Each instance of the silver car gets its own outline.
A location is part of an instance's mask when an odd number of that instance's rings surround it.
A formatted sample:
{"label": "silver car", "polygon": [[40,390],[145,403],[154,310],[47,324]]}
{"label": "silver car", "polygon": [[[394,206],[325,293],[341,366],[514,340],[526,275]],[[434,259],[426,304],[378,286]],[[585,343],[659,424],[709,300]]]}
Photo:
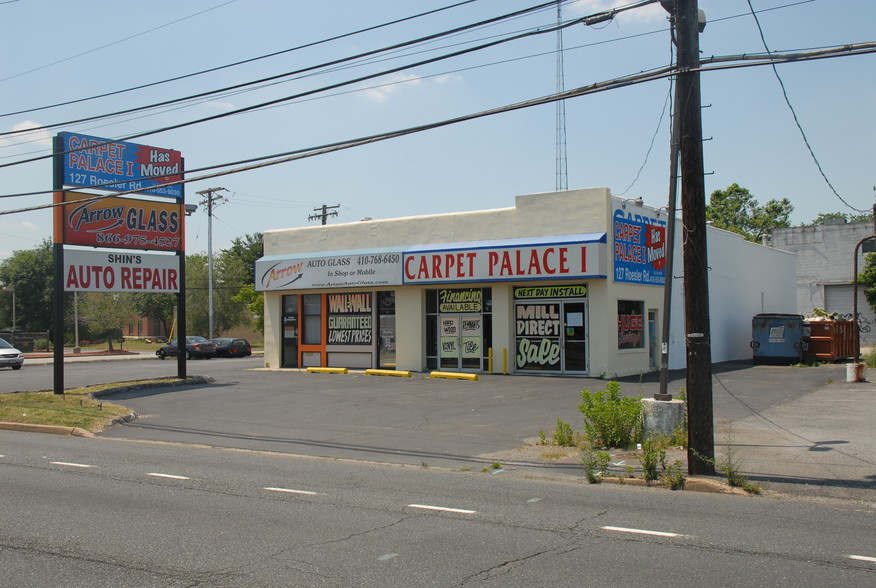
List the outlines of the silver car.
{"label": "silver car", "polygon": [[24,362],[24,354],[9,343],[5,339],[0,339],[0,367],[10,367],[15,370],[21,369]]}

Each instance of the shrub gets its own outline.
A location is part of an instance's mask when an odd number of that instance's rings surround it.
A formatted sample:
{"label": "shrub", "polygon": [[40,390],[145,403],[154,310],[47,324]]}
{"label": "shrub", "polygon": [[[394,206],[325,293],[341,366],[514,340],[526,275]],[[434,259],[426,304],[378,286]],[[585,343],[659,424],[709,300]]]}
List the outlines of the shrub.
{"label": "shrub", "polygon": [[589,443],[585,443],[582,448],[581,455],[581,459],[587,481],[592,484],[600,483],[602,479],[608,471],[608,467],[610,463],[611,457],[610,452],[598,451]]}
{"label": "shrub", "polygon": [[581,394],[583,402],[578,408],[584,416],[584,433],[590,442],[599,447],[610,447],[627,448],[641,439],[641,416],[642,412],[641,397],[621,397],[620,392],[620,383],[609,380],[604,391],[592,392],[584,389]]}
{"label": "shrub", "polygon": [[557,416],[556,425],[554,432],[554,443],[562,447],[571,447],[576,446],[575,435],[570,424],[564,422]]}

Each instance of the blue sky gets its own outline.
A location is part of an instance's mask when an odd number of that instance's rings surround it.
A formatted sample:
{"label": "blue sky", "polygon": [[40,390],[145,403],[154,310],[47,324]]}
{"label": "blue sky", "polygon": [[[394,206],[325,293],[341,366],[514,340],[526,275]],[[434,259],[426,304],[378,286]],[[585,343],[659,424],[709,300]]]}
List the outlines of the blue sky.
{"label": "blue sky", "polygon": [[[0,4],[6,49],[0,72],[0,115],[127,88],[294,47],[455,3],[451,0],[294,2],[282,0],[91,1],[22,0]],[[330,223],[508,207],[516,195],[555,190],[556,107],[547,105],[477,120],[364,147],[187,185],[187,202],[197,203],[197,191],[221,185],[230,198],[214,211],[213,248],[219,250],[244,233],[316,224],[307,218],[321,205],[340,205]],[[846,204],[836,197],[816,169],[770,67],[707,72],[702,77],[706,194],[735,182],[749,189],[760,202],[787,197],[794,204],[793,224],[807,223],[823,212],[869,211],[874,201],[876,129],[876,54],[778,66],[790,100],[824,172]],[[268,109],[141,138],[137,142],[182,151],[188,169],[303,148],[428,123],[551,94],[556,90],[556,35],[551,33],[401,72]],[[0,132],[33,127],[30,136],[0,136],[0,164],[48,152],[50,136],[61,130],[115,138],[235,109],[385,70],[458,49],[495,36],[556,23],[555,8],[395,54],[388,59],[192,103],[184,107],[40,131],[40,126],[142,105],[290,71],[423,36],[537,4],[535,0],[480,0],[430,16],[233,68],[125,94],[61,107],[0,117]],[[662,80],[566,101],[568,188],[600,187],[662,207],[667,203],[669,146],[668,80]],[[567,28],[563,34],[566,90],[670,64],[670,42],[665,11],[657,4],[621,14],[610,23]],[[876,3],[871,0],[751,0],[772,52],[794,51],[875,40]],[[763,45],[747,0],[699,0],[709,22],[700,39],[702,57],[763,52]],[[51,235],[51,212],[40,211],[0,216],[0,260]],[[44,161],[0,169],[0,195],[52,189],[51,163]],[[201,210],[187,220],[187,248],[190,253],[207,250],[207,215]],[[581,0],[564,6],[563,17],[570,19],[633,0]],[[0,199],[0,211],[48,203],[50,196]]]}

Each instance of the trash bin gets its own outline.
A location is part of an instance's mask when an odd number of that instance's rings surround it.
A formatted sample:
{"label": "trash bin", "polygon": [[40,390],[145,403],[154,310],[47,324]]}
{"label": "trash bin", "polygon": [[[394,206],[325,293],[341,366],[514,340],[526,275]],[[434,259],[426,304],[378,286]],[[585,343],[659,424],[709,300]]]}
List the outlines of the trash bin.
{"label": "trash bin", "polygon": [[758,314],[752,318],[752,338],[753,364],[788,365],[801,362],[804,346],[803,340],[804,334],[804,316],[795,314]]}

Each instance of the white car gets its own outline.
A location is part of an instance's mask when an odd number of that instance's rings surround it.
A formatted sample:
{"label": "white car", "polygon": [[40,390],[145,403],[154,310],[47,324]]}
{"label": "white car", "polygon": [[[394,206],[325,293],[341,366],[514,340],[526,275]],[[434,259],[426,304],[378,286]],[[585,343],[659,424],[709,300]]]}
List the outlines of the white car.
{"label": "white car", "polygon": [[0,367],[8,366],[15,370],[21,369],[24,362],[24,354],[10,344],[5,339],[0,339]]}

